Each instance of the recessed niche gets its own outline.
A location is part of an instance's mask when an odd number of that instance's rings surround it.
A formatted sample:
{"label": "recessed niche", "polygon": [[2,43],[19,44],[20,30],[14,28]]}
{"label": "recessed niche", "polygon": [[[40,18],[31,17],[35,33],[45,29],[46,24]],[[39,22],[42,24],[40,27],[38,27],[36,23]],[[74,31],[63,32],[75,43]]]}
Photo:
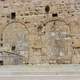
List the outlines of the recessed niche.
{"label": "recessed niche", "polygon": [[15,19],[16,18],[16,14],[17,13],[13,12],[11,14],[11,19]]}
{"label": "recessed niche", "polygon": [[53,13],[52,16],[53,17],[58,17],[58,14],[57,13]]}
{"label": "recessed niche", "polygon": [[3,34],[1,34],[1,36],[0,40],[3,41]]}
{"label": "recessed niche", "polygon": [[1,36],[1,41],[3,41],[3,38]]}
{"label": "recessed niche", "polygon": [[1,43],[0,46],[3,47],[3,43]]}
{"label": "recessed niche", "polygon": [[13,51],[15,51],[16,47],[14,46],[12,46],[11,49]]}
{"label": "recessed niche", "polygon": [[3,60],[0,60],[0,65],[3,65]]}
{"label": "recessed niche", "polygon": [[51,8],[47,5],[45,8],[45,12],[48,13],[49,13],[50,9]]}

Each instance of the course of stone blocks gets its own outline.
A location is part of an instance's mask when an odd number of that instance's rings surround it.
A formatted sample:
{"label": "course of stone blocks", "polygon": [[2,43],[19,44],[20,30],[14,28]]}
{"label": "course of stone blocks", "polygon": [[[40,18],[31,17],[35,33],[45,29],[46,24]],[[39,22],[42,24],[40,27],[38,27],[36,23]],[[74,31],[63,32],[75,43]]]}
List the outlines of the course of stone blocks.
{"label": "course of stone blocks", "polygon": [[79,64],[80,62],[80,0],[0,0],[0,63],[1,65],[6,64]]}

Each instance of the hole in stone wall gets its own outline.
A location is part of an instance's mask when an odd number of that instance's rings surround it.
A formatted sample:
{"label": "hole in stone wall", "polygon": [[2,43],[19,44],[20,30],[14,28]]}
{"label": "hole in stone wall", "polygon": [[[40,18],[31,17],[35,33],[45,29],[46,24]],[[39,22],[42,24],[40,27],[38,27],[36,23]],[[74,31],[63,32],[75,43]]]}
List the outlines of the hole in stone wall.
{"label": "hole in stone wall", "polygon": [[3,47],[3,44],[1,42],[0,46]]}
{"label": "hole in stone wall", "polygon": [[17,13],[13,12],[11,14],[11,19],[15,19],[16,18],[16,14]]}
{"label": "hole in stone wall", "polygon": [[3,38],[1,38],[1,41],[3,41]]}
{"label": "hole in stone wall", "polygon": [[0,61],[0,65],[3,65],[3,61],[1,59]]}
{"label": "hole in stone wall", "polygon": [[45,8],[45,12],[48,13],[50,11],[50,7],[47,5]]}
{"label": "hole in stone wall", "polygon": [[71,43],[74,44],[74,42]]}
{"label": "hole in stone wall", "polygon": [[15,46],[12,46],[11,50],[13,51],[17,48]]}
{"label": "hole in stone wall", "polygon": [[0,40],[3,41],[3,34],[1,34],[1,36]]}
{"label": "hole in stone wall", "polygon": [[58,14],[57,13],[53,13],[52,16],[53,17],[58,17]]}

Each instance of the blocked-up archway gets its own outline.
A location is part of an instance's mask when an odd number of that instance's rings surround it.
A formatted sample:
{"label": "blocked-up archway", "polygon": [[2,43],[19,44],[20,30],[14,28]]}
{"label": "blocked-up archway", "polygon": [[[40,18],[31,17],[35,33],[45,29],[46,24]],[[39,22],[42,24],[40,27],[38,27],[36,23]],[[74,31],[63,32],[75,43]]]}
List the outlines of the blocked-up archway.
{"label": "blocked-up archway", "polygon": [[70,63],[71,55],[71,51],[70,40],[70,36],[69,38],[70,34],[69,36],[70,32],[70,27],[64,20],[56,19],[57,20],[53,20],[46,22],[46,24],[45,28],[47,32],[46,35],[47,39],[46,37],[47,41],[46,39],[47,43],[47,48],[49,60],[50,63],[61,63],[59,64],[66,63]]}
{"label": "blocked-up archway", "polygon": [[[28,51],[29,47],[28,44],[29,46],[28,35],[28,31],[26,27],[26,26],[21,23],[17,22],[13,22],[9,24],[5,26],[5,27],[2,34],[3,42],[3,49],[5,52],[6,50],[5,54],[8,54],[6,52],[9,52],[14,53],[12,55],[16,57],[12,57],[12,61],[11,64],[17,64],[15,63],[20,64],[28,62]],[[23,56],[21,57],[23,57],[23,60],[21,61],[18,55]],[[9,58],[11,59],[11,57],[6,57]],[[10,63],[9,61],[7,64]],[[15,54],[19,54],[17,55]]]}

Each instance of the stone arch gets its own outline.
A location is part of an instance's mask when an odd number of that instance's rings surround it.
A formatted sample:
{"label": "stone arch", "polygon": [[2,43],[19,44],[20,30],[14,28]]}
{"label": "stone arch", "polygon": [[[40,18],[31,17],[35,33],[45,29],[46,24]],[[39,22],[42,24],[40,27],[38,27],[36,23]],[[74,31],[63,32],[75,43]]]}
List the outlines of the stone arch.
{"label": "stone arch", "polygon": [[[29,56],[29,37],[28,39],[29,35],[28,36],[29,32],[27,28],[23,23],[19,22],[15,21],[17,22],[14,21],[10,23],[5,26],[2,33],[3,39],[3,44],[4,46],[3,47],[4,51],[9,52],[13,52],[13,53],[21,55],[26,57],[26,62],[28,62]],[[14,50],[13,48],[12,50],[12,46],[15,46]],[[14,63],[13,61],[12,65]]]}
{"label": "stone arch", "polygon": [[9,25],[14,23],[18,23],[22,24],[25,30],[28,31],[29,34],[29,32],[28,28],[24,23],[17,21],[13,21],[11,22],[10,22],[3,27],[2,32],[3,33],[8,26]]}
{"label": "stone arch", "polygon": [[[66,26],[67,24],[67,26],[69,30],[70,33],[71,31],[71,27],[70,23],[68,23],[63,19],[61,18],[58,18],[54,19],[46,20],[46,21],[42,23],[45,29],[46,27],[46,25],[52,22],[57,22],[55,21],[63,22]],[[49,30],[49,29],[48,28],[48,30]]]}
{"label": "stone arch", "polygon": [[[66,20],[61,19],[57,18],[59,19],[54,19],[47,21],[44,23],[46,31],[45,37],[46,39],[47,46],[47,50],[49,58],[49,62],[52,63],[61,63],[59,64],[66,63],[70,63],[70,60],[69,60],[71,56],[72,55],[68,55],[71,54],[71,51],[69,51],[71,49],[71,45],[70,47],[71,42],[69,41],[70,39],[69,34],[71,31],[70,26],[71,25],[66,22],[64,21]],[[63,61],[68,60],[65,62]],[[67,53],[68,50],[69,52]]]}

